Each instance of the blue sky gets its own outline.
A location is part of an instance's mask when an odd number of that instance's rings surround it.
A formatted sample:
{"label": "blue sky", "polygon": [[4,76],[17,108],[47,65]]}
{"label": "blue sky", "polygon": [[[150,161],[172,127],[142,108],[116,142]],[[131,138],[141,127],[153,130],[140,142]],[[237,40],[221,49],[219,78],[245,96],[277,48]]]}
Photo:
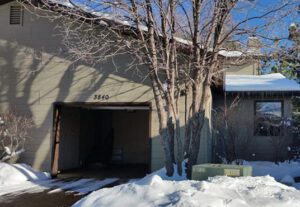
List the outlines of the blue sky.
{"label": "blue sky", "polygon": [[[288,38],[288,31],[289,25],[293,22],[300,22],[300,15],[296,11],[300,3],[300,1],[294,0],[289,0],[291,1],[285,0],[257,0],[250,3],[246,3],[248,7],[241,11],[238,8],[245,8],[245,4],[240,4],[233,12],[233,19],[236,23],[248,17],[258,16],[263,14],[272,9],[278,8],[287,2],[292,3],[286,7],[278,12],[272,13],[265,18],[261,19],[256,19],[248,22],[243,26],[250,28],[256,27],[260,27],[271,21],[275,21],[271,25],[266,28],[262,28],[258,30],[258,35],[261,35],[262,37],[273,38],[275,37],[280,38]],[[281,45],[290,44],[288,40],[282,40],[280,43]],[[262,42],[263,41],[270,43],[272,42],[266,39],[262,38]],[[284,15],[289,14],[288,17]]]}
{"label": "blue sky", "polygon": [[[250,21],[243,25],[244,28],[260,27],[271,20],[275,20],[278,19],[278,21],[273,23],[267,28],[260,28],[257,33],[263,37],[272,38],[276,37],[281,38],[288,38],[288,29],[289,25],[293,22],[300,22],[300,19],[295,19],[300,17],[298,12],[297,16],[295,11],[293,14],[284,18],[279,18],[279,16],[289,11],[295,10],[295,7],[300,4],[300,0],[240,0],[241,3],[238,4],[237,8],[233,10],[232,14],[232,18],[234,22],[238,22],[248,17],[258,16],[263,14],[270,10],[278,7],[287,2],[291,3],[295,3],[295,5],[291,5],[287,7],[280,12],[270,14],[264,19],[257,19]],[[87,4],[90,2],[97,2],[97,0],[91,1],[87,0],[71,0],[74,2],[84,3]],[[90,6],[97,10],[97,9],[101,9],[95,3],[91,3]],[[286,45],[290,44],[289,41],[284,40],[279,43],[282,45]],[[272,44],[273,41],[270,41],[266,39],[262,38],[262,41],[268,44]],[[242,36],[238,38],[244,42],[247,38],[246,36]],[[187,0],[187,5],[190,4]],[[98,0],[100,2],[102,0]]]}

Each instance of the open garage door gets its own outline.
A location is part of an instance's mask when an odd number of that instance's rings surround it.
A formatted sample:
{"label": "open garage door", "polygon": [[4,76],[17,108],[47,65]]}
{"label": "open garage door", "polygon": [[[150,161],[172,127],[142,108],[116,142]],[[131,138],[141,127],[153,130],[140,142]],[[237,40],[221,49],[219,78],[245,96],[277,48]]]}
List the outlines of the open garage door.
{"label": "open garage door", "polygon": [[109,104],[65,103],[58,103],[54,105],[53,149],[52,170],[52,175],[74,172],[79,173],[88,173],[92,176],[99,177],[136,177],[145,175],[149,171],[150,165],[150,131],[151,107],[149,103],[137,104]]}

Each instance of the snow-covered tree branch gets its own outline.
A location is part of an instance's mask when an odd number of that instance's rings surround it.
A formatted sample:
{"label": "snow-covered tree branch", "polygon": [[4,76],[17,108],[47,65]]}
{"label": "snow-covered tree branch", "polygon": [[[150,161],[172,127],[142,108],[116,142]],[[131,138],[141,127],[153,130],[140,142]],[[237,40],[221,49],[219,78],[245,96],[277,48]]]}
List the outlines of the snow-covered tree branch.
{"label": "snow-covered tree branch", "polygon": [[8,112],[0,114],[0,160],[2,161],[6,161],[15,156],[17,156],[23,152],[25,150],[24,147],[25,142],[29,135],[28,134],[29,130],[33,127],[33,121],[31,117],[25,115],[21,115],[16,113],[13,111],[8,111]]}

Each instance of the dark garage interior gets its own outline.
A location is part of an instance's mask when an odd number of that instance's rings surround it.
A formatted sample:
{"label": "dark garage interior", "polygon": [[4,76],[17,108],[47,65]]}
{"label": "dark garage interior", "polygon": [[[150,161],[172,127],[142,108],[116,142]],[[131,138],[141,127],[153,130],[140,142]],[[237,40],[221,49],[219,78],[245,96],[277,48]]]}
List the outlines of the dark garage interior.
{"label": "dark garage interior", "polygon": [[60,106],[60,116],[59,139],[58,176],[63,177],[79,177],[109,178],[111,177],[123,179],[127,179],[143,177],[149,172],[150,164],[150,128],[150,108],[143,106],[95,106],[87,105],[75,106],[70,105],[66,106]]}

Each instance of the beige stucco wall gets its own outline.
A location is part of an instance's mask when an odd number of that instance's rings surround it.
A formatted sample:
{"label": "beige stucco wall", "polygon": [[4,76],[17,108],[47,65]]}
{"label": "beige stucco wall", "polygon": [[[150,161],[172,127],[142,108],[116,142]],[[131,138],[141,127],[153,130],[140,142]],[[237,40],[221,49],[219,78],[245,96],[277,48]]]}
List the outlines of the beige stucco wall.
{"label": "beige stucco wall", "polygon": [[[286,96],[273,94],[274,95],[259,95],[247,96],[249,95],[240,96],[238,104],[229,114],[230,123],[235,125],[235,131],[240,139],[245,141],[239,143],[247,143],[247,146],[243,150],[245,151],[237,153],[242,155],[241,159],[254,160],[267,160],[271,161],[274,160],[274,145],[272,145],[272,139],[276,139],[279,137],[265,136],[258,136],[254,135],[255,125],[255,101],[282,101],[283,105],[283,117],[287,118],[292,116],[292,105],[290,96]],[[280,156],[287,158],[287,154],[288,152],[287,147],[292,143],[292,137],[289,131],[285,133],[282,144],[282,150]],[[214,108],[220,107],[224,107],[224,101],[223,97],[215,97],[214,102]],[[230,107],[233,101],[237,96],[232,94],[227,94],[227,106]]]}
{"label": "beige stucco wall", "polygon": [[[232,75],[232,74],[239,75],[259,75],[259,66],[260,66],[258,62],[252,59],[248,60],[247,59],[241,63],[237,63],[233,61],[231,62],[234,62],[230,65],[225,65],[226,73]],[[227,61],[230,62],[232,61]]]}
{"label": "beige stucco wall", "polygon": [[[56,35],[58,31],[54,30],[56,22],[51,22],[46,19],[36,17],[25,11],[24,16],[23,26],[13,25],[9,25],[9,6],[14,3],[10,3],[0,6],[0,112],[11,108],[31,114],[34,118],[35,126],[31,133],[31,137],[26,144],[26,152],[22,155],[21,162],[25,162],[32,165],[37,169],[49,170],[51,158],[51,140],[53,116],[53,111],[52,104],[55,102],[97,102],[94,98],[94,94],[107,94],[111,97],[107,102],[152,102],[151,145],[151,169],[154,170],[161,168],[164,163],[164,159],[160,142],[158,128],[158,118],[157,116],[151,88],[148,81],[142,81],[143,77],[139,77],[131,71],[125,71],[126,65],[131,58],[127,56],[119,56],[114,58],[114,64],[109,60],[93,67],[82,63],[73,63],[67,60],[67,55],[66,50],[62,47],[60,37]],[[210,137],[206,136],[203,140],[201,147],[199,158],[200,162],[206,162],[210,161],[210,153],[209,146],[205,144],[210,142]],[[180,105],[181,126],[184,126],[184,101],[182,98]],[[140,67],[140,70],[146,70],[147,68]],[[182,138],[185,132],[182,130]],[[115,65],[118,69],[116,72]]]}

